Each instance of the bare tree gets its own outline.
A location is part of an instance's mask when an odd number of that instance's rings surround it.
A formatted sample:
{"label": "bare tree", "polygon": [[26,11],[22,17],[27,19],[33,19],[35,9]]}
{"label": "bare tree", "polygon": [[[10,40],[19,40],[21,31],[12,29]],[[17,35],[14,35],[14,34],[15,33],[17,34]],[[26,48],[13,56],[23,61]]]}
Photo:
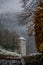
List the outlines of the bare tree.
{"label": "bare tree", "polygon": [[[35,0],[33,0],[30,2],[30,0],[22,0],[21,2],[23,3],[23,6],[22,6],[24,9],[20,15],[20,16],[19,16],[20,18],[19,19],[20,20],[20,24],[24,25],[24,24],[28,23],[28,21],[26,21],[27,20],[27,17],[29,19],[29,17],[33,15],[33,12],[36,6],[37,7],[38,4],[38,5],[40,0],[36,0],[36,3]],[[30,2],[30,3],[29,3]],[[29,4],[29,5],[28,5]]]}

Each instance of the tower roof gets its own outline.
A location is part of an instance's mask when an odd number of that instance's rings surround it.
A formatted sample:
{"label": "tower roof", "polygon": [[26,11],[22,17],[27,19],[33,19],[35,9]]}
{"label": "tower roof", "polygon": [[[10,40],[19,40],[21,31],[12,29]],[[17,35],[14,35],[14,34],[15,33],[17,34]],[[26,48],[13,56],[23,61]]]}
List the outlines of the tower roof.
{"label": "tower roof", "polygon": [[21,40],[27,40],[23,37],[18,38]]}

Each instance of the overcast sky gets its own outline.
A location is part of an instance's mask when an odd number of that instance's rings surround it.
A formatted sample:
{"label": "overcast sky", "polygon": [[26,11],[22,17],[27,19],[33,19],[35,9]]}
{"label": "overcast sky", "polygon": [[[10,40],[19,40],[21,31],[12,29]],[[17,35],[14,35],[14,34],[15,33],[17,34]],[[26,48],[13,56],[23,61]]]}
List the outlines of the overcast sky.
{"label": "overcast sky", "polygon": [[21,9],[22,3],[21,5],[20,0],[0,0],[0,13],[3,12],[11,11],[14,12],[21,12],[22,8]]}
{"label": "overcast sky", "polygon": [[[13,12],[20,12],[24,9],[20,6],[22,6],[22,3],[19,2],[22,0],[0,0],[0,13],[3,12],[11,11],[10,12],[12,11]],[[32,0],[29,0],[28,5],[30,4]]]}
{"label": "overcast sky", "polygon": [[[12,16],[14,14],[15,15],[14,13],[16,13],[16,12],[21,12],[24,9],[22,8],[22,3],[20,3],[21,0],[0,0],[0,13],[11,12],[11,13],[10,13],[11,15],[9,15],[9,17],[6,19],[6,21],[4,21],[5,27],[8,27],[10,30],[14,30],[17,31],[20,35],[23,35],[23,36],[26,35],[26,32],[27,32],[27,26],[25,25],[25,26],[19,26],[18,23],[16,23],[18,20],[16,21],[15,19],[18,19]],[[31,3],[32,0],[29,0],[28,5]],[[3,17],[3,18],[6,18],[7,17],[2,15],[1,18]],[[14,12],[13,14],[11,14],[13,12]],[[15,21],[12,20],[14,19]],[[29,26],[30,24],[28,24]],[[10,18],[10,21],[9,21]],[[35,1],[35,0],[34,0]],[[11,16],[11,17],[10,16]],[[8,20],[8,21],[7,20]],[[12,22],[11,22],[12,21]]]}
{"label": "overcast sky", "polygon": [[[22,3],[20,3],[20,0],[0,0],[0,13],[10,12],[12,12],[10,13],[15,12],[13,13],[20,12],[23,10],[22,5]],[[6,27],[10,30],[14,30],[15,31],[21,35],[24,36],[25,35],[27,30],[26,26],[19,26],[17,22],[16,24],[17,21],[14,21],[12,19],[12,15],[13,15],[12,13],[11,17],[9,16],[8,18],[9,18],[10,17],[10,18],[10,20],[12,20],[12,22],[10,21],[6,21],[9,20],[8,19],[5,19],[7,20],[3,22],[5,24],[5,28]],[[4,15],[3,18],[6,18]],[[14,20],[15,20],[15,17],[13,17]]]}
{"label": "overcast sky", "polygon": [[[21,12],[24,9],[22,8],[22,3],[20,3],[21,0],[0,0],[0,13],[11,12],[11,13],[13,12],[16,13],[16,12]],[[8,19],[6,19],[6,21],[4,23],[5,24],[5,27],[8,27],[9,30],[15,30],[17,33],[19,33],[20,35],[25,36],[27,31],[27,26],[25,25],[25,26],[19,26],[18,23],[16,23],[17,21],[13,21],[12,18],[15,20],[15,17],[12,17],[13,14],[11,14],[11,17],[10,16],[8,18],[10,17],[10,20],[12,20],[12,22],[11,21],[7,21]],[[28,5],[29,5],[32,0],[29,0]],[[7,18],[4,15],[3,18]]]}

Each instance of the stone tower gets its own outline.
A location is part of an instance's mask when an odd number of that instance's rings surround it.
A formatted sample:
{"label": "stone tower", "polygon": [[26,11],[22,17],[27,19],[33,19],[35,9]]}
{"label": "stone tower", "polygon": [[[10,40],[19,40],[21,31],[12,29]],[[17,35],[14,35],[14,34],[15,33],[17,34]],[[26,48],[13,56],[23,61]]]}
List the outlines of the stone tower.
{"label": "stone tower", "polygon": [[26,39],[23,37],[18,38],[20,39],[20,51],[22,56],[26,56]]}

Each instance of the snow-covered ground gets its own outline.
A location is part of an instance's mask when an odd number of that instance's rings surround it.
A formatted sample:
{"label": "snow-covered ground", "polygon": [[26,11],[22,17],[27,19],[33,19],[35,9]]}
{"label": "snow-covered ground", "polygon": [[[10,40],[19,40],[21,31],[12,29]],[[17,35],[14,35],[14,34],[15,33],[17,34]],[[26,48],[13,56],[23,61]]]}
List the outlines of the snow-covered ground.
{"label": "snow-covered ground", "polygon": [[13,52],[8,51],[4,49],[0,49],[0,54],[8,56],[10,55],[11,56],[16,56],[21,57],[21,54],[20,54]]}

